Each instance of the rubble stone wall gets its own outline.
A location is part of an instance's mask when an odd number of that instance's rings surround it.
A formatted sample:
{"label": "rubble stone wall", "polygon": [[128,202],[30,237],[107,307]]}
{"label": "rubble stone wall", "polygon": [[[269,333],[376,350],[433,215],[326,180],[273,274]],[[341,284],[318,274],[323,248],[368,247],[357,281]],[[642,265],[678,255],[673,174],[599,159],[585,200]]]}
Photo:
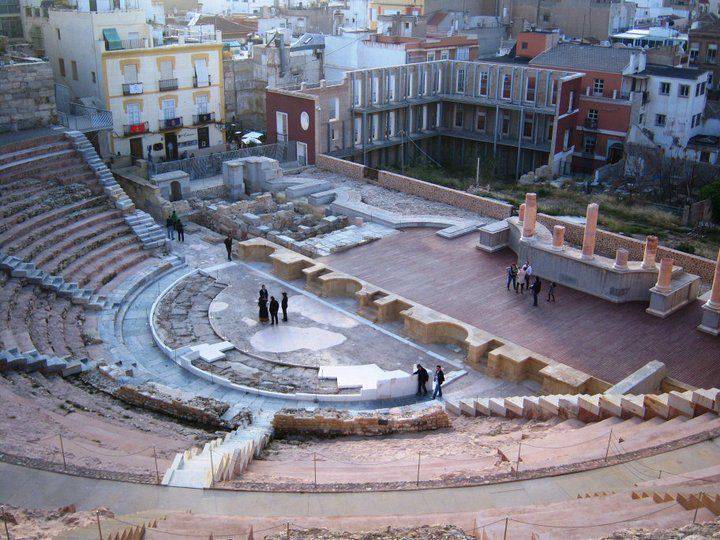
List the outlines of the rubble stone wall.
{"label": "rubble stone wall", "polygon": [[[595,252],[606,257],[614,258],[618,248],[626,248],[629,252],[630,260],[642,260],[644,249],[644,241],[599,229],[596,234],[596,243]],[[711,282],[713,278],[715,263],[708,259],[669,248],[660,246],[658,250],[657,260],[659,261],[664,257],[669,257],[673,259],[676,265],[683,267],[685,271],[700,276],[704,282]],[[565,241],[572,245],[579,247],[582,245],[584,230],[584,226],[567,222],[546,214],[538,213],[536,220],[552,230],[554,225],[561,225],[565,227]]]}
{"label": "rubble stone wall", "polygon": [[44,127],[56,122],[57,118],[54,90],[53,72],[48,62],[30,62],[7,65],[0,68],[0,133],[14,131]]}
{"label": "rubble stone wall", "polygon": [[440,406],[420,411],[374,412],[370,413],[352,414],[345,411],[327,410],[310,411],[302,409],[284,409],[276,413],[273,422],[275,436],[288,436],[297,435],[327,437],[356,435],[363,436],[371,436],[386,435],[396,433],[426,431],[450,427],[450,421],[446,412]]}

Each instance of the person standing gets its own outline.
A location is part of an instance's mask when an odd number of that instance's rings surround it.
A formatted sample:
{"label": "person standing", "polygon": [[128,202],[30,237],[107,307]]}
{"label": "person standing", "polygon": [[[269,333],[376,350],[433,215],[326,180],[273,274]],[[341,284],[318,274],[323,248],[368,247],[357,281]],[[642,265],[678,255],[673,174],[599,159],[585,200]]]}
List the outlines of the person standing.
{"label": "person standing", "polygon": [[274,296],[271,296],[269,306],[271,325],[279,324],[278,318],[279,304]]}
{"label": "person standing", "polygon": [[269,298],[269,293],[264,284],[261,284],[261,287],[259,293],[260,297],[263,297],[267,302]]}
{"label": "person standing", "polygon": [[178,235],[178,241],[184,243],[184,226],[181,220],[179,219],[178,219],[175,225],[175,229]]}
{"label": "person standing", "polygon": [[434,376],[434,385],[435,383],[432,399],[436,399],[438,397],[442,398],[442,385],[445,379],[444,373],[440,365],[437,365]]}
{"label": "person standing", "polygon": [[175,223],[174,222],[171,215],[166,220],[166,225],[167,235],[168,239],[174,240]]}
{"label": "person standing", "polygon": [[427,395],[428,393],[426,386],[426,384],[429,379],[429,375],[426,369],[419,364],[417,364],[416,369],[413,373],[413,375],[417,375],[417,389],[416,396]]}
{"label": "person standing", "polygon": [[526,280],[526,266],[524,265],[517,271],[517,276],[515,290],[516,294],[518,291],[522,294],[525,286]]}
{"label": "person standing", "polygon": [[526,261],[525,266],[526,271],[525,276],[525,286],[526,290],[530,290],[530,285],[531,279],[533,276],[533,269],[529,261]]}
{"label": "person standing", "polygon": [[514,262],[513,264],[506,268],[507,277],[507,281],[506,285],[508,292],[510,289],[511,284],[513,289],[517,289],[517,267]]}
{"label": "person standing", "polygon": [[287,294],[286,292],[282,292],[281,306],[283,315],[283,319],[282,317],[283,322],[287,322],[288,320],[287,316],[288,300]]}
{"label": "person standing", "polygon": [[226,238],[224,240],[224,244],[226,248],[228,261],[231,261],[232,243],[232,237],[230,233],[228,233]]}
{"label": "person standing", "polygon": [[535,279],[532,285],[533,302],[533,306],[537,307],[538,305],[538,296],[541,290],[541,282],[539,277],[535,277]]}
{"label": "person standing", "polygon": [[550,287],[549,285],[547,300],[549,302],[555,302],[555,290],[557,286],[556,282],[551,282]]}
{"label": "person standing", "polygon": [[267,305],[267,298],[261,294],[258,299],[259,315],[259,321],[264,324],[268,322],[269,318],[268,310]]}

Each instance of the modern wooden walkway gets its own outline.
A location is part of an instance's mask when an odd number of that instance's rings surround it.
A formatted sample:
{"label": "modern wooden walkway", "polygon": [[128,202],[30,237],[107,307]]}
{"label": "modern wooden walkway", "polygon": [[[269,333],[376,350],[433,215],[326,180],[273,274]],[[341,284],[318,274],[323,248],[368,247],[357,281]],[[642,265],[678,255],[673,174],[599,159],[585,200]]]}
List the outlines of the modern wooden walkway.
{"label": "modern wooden walkway", "polygon": [[[651,360],[660,360],[668,366],[670,375],[693,385],[709,387],[720,385],[720,340],[695,330],[701,319],[700,303],[689,306],[665,320],[645,314],[645,303],[614,304],[574,290],[558,286],[556,293],[557,303],[546,303],[547,282],[543,282],[540,305],[534,309],[531,294],[518,295],[505,289],[505,269],[516,257],[509,249],[490,255],[475,249],[476,235],[469,235],[453,240],[442,239],[429,229],[411,229],[354,249],[322,259],[327,264],[526,347],[611,382],[616,382]],[[542,268],[536,268],[537,273],[542,276]]]}

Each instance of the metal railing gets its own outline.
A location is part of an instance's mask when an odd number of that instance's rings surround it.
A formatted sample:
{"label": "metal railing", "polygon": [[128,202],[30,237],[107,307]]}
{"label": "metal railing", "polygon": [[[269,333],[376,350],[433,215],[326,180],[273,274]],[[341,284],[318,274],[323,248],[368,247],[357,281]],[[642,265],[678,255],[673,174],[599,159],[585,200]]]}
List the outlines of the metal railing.
{"label": "metal railing", "polygon": [[210,75],[208,75],[207,81],[201,80],[203,81],[198,81],[198,78],[196,74],[194,77],[193,75],[193,87],[199,88],[200,87],[207,87],[211,85],[212,83],[212,79]]}
{"label": "metal railing", "polygon": [[138,82],[136,83],[123,83],[122,86],[123,95],[138,95],[143,93],[143,82]]}
{"label": "metal railing", "polygon": [[178,78],[171,78],[169,79],[161,79],[158,81],[159,91],[167,91],[176,90],[178,87]]}
{"label": "metal railing", "polygon": [[110,130],[113,126],[113,117],[112,112],[105,110],[74,103],[69,103],[69,111],[62,111],[58,110],[58,114],[61,124],[72,130],[84,132],[103,130]]}
{"label": "metal railing", "polygon": [[178,128],[183,127],[183,117],[176,117],[174,118],[163,118],[159,119],[159,127],[158,125],[159,130],[169,130]]}
{"label": "metal railing", "polygon": [[297,144],[294,140],[286,143],[277,143],[245,148],[227,152],[222,152],[184,159],[164,162],[148,162],[148,171],[150,176],[168,172],[181,170],[189,174],[191,181],[221,174],[223,162],[244,157],[257,156],[269,157],[283,163],[293,162],[297,160]]}
{"label": "metal railing", "polygon": [[210,113],[205,113],[193,115],[193,124],[198,125],[210,123],[215,123],[215,112],[208,112]]}

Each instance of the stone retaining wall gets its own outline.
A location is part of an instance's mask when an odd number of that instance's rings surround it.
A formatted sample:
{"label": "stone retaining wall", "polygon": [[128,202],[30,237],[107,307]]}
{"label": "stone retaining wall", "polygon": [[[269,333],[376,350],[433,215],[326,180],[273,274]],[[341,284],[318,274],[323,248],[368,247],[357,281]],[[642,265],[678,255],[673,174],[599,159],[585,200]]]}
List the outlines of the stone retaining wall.
{"label": "stone retaining wall", "polygon": [[320,168],[344,175],[357,180],[375,183],[383,187],[411,195],[461,208],[478,213],[481,215],[498,219],[504,219],[510,216],[512,212],[512,205],[495,200],[470,194],[462,191],[444,187],[439,185],[383,170],[377,171],[377,181],[370,180],[366,177],[365,173],[368,168],[360,164],[320,154],[316,157],[316,165]]}
{"label": "stone retaining wall", "polygon": [[303,409],[284,409],[275,414],[273,421],[273,428],[276,436],[290,436],[297,435],[327,437],[356,435],[365,436],[386,435],[396,433],[424,431],[450,427],[450,421],[446,412],[439,405],[420,411],[377,412],[353,414],[346,411],[326,410],[310,411]]}
{"label": "stone retaining wall", "polygon": [[55,103],[53,73],[49,63],[42,61],[17,63],[3,66],[0,69],[0,133],[44,127],[56,122],[57,112]]}
{"label": "stone retaining wall", "polygon": [[[603,230],[597,229],[595,253],[614,259],[618,247],[628,249],[630,260],[642,260],[644,249],[644,241]],[[669,257],[675,260],[675,265],[680,266],[687,272],[700,276],[704,282],[711,282],[713,278],[715,263],[708,259],[669,248],[660,246],[658,250],[657,260],[659,261],[664,257]],[[584,226],[567,222],[545,214],[537,213],[537,221],[552,230],[554,225],[561,225],[565,227],[565,241],[578,247],[582,246]]]}

